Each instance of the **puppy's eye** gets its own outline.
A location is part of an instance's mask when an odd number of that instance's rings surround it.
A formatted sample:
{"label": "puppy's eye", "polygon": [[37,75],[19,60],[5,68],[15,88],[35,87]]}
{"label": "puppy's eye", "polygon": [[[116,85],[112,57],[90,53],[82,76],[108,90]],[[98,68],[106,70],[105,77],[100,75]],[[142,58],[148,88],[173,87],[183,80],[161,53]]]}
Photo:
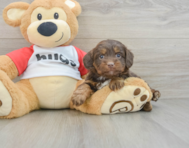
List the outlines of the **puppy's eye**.
{"label": "puppy's eye", "polygon": [[104,55],[100,55],[100,57],[98,58],[103,59],[104,57]]}
{"label": "puppy's eye", "polygon": [[55,19],[58,19],[59,18],[59,14],[57,13],[55,13],[54,16]]}
{"label": "puppy's eye", "polygon": [[42,15],[39,13],[37,16],[38,20],[41,20],[42,19]]}
{"label": "puppy's eye", "polygon": [[117,59],[118,58],[121,58],[121,54],[116,54]]}

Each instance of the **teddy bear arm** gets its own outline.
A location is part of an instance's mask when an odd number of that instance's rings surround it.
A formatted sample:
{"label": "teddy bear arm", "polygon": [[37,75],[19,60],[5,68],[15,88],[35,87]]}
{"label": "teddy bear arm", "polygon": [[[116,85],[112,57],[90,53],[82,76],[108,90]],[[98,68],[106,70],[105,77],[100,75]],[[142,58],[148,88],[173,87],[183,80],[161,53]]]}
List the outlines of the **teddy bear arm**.
{"label": "teddy bear arm", "polygon": [[11,80],[12,80],[18,76],[18,71],[16,66],[12,60],[7,56],[6,55],[2,55],[1,57],[0,55],[0,70],[4,71],[8,76]]}

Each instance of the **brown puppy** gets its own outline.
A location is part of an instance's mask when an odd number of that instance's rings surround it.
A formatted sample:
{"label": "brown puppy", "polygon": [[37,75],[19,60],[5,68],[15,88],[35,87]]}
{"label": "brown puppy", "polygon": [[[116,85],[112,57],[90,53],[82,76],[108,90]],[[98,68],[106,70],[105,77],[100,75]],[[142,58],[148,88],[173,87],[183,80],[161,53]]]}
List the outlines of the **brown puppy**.
{"label": "brown puppy", "polygon": [[[84,57],[84,63],[85,67],[89,70],[89,73],[84,83],[77,88],[77,89],[74,93],[72,99],[73,104],[77,106],[79,106],[83,104],[87,98],[88,98],[95,92],[100,89],[109,84],[110,89],[114,91],[121,89],[124,85],[124,80],[129,77],[138,77],[136,74],[132,73],[129,69],[133,64],[134,54],[124,46],[121,42],[113,40],[106,40],[101,42],[98,45]],[[153,96],[152,100],[157,101],[160,96],[160,92],[153,89],[152,90]],[[152,109],[151,104],[147,102],[147,106],[144,106],[143,110],[149,111]]]}

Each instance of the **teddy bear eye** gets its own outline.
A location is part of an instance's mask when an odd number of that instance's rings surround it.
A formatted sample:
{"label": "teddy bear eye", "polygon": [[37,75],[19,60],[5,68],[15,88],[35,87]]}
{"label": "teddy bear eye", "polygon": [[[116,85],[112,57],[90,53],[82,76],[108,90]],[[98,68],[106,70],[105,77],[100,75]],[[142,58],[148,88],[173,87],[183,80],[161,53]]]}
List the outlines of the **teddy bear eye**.
{"label": "teddy bear eye", "polygon": [[59,14],[57,13],[55,13],[54,16],[55,19],[58,19],[59,18]]}
{"label": "teddy bear eye", "polygon": [[40,20],[42,19],[42,15],[39,13],[37,17],[39,21]]}

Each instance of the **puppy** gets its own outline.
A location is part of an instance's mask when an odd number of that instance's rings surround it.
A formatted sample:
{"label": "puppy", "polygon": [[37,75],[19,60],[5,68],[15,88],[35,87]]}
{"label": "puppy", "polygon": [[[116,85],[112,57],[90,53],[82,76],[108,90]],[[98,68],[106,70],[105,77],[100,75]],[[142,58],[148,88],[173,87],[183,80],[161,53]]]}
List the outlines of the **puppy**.
{"label": "puppy", "polygon": [[[112,40],[106,40],[104,41],[100,42],[96,47],[85,56],[83,61],[85,66],[89,71],[87,78],[86,76],[85,82],[78,87],[74,93],[72,99],[72,101],[74,105],[79,106],[83,104],[93,93],[107,85],[109,85],[109,88],[114,91],[121,89],[124,85],[124,80],[129,77],[139,77],[128,69],[133,65],[134,54],[131,51],[127,49],[125,45],[118,41]],[[152,100],[157,101],[160,96],[160,92],[156,90],[152,89],[153,96]],[[144,106],[143,110],[150,111],[151,109],[151,104],[147,102],[147,106]]]}

